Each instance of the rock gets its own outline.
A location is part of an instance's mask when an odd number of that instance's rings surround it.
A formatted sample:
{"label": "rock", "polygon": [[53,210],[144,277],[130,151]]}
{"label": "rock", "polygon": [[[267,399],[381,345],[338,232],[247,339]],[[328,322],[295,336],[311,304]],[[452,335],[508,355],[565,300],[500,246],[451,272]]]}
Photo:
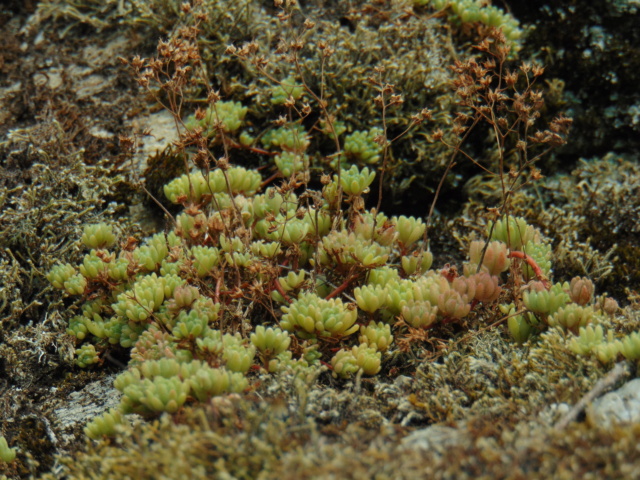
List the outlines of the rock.
{"label": "rock", "polygon": [[640,422],[640,378],[629,381],[619,389],[604,395],[594,402],[588,410],[588,419],[593,423],[601,427],[609,428],[616,424],[625,423],[633,423]]}

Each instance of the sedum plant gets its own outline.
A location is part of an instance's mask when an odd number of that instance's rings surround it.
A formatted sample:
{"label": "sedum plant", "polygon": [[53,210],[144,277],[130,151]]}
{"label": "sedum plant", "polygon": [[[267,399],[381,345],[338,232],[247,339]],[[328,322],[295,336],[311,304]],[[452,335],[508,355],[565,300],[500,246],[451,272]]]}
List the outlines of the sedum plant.
{"label": "sedum plant", "polygon": [[117,426],[124,424],[125,420],[124,416],[121,410],[116,408],[111,408],[106,412],[94,418],[89,422],[87,424],[84,429],[85,434],[90,438],[96,440],[104,436],[113,436],[116,432]]}
{"label": "sedum plant", "polygon": [[305,92],[303,85],[296,81],[294,76],[289,76],[283,80],[272,89],[271,96],[271,103],[275,105],[284,105],[289,99],[296,101],[301,99]]}
{"label": "sedum plant", "polygon": [[362,344],[348,349],[342,349],[336,353],[331,362],[335,376],[339,376],[344,378],[359,372],[369,375],[375,375],[381,370],[381,354],[374,347],[370,347],[366,344]]}
{"label": "sedum plant", "polygon": [[636,331],[626,336],[619,341],[619,350],[622,355],[626,358],[630,360],[640,360],[640,331]]}
{"label": "sedum plant", "polygon": [[588,306],[584,307],[574,304],[570,304],[564,307],[561,307],[549,317],[548,321],[550,326],[559,326],[566,330],[570,330],[577,333],[580,327],[584,327],[592,321],[594,314],[592,307]]}
{"label": "sedum plant", "polygon": [[376,349],[377,351],[384,352],[388,350],[393,341],[393,336],[391,333],[391,326],[383,322],[378,322],[372,321],[366,326],[361,326],[359,340],[361,344],[365,344],[372,348]]}
{"label": "sedum plant", "polygon": [[437,10],[447,11],[450,17],[452,22],[466,24],[479,23],[487,27],[492,27],[501,29],[506,38],[513,42],[518,49],[519,47],[519,41],[523,35],[523,30],[520,28],[518,20],[498,7],[491,5],[490,2],[485,2],[477,0],[414,0],[414,5],[419,6],[429,6]]}
{"label": "sedum plant", "polygon": [[355,197],[359,196],[367,192],[369,187],[375,178],[375,172],[366,167],[361,170],[355,165],[352,165],[349,170],[342,169],[340,178],[336,175],[334,175],[334,182],[339,182],[345,194]]}
{"label": "sedum plant", "polygon": [[86,247],[94,249],[99,249],[108,248],[114,245],[116,241],[116,236],[114,235],[110,226],[104,223],[87,226],[84,230],[81,240]]}
{"label": "sedum plant", "polygon": [[511,250],[521,250],[525,244],[535,240],[536,232],[534,228],[528,225],[524,219],[519,217],[507,216],[508,217],[499,219],[495,222],[490,224],[488,228],[492,240],[498,240],[503,243]]}
{"label": "sedum plant", "polygon": [[[196,168],[164,184],[164,195],[178,210],[168,231],[118,246],[102,227],[88,227],[85,231],[87,254],[81,266],[57,265],[47,274],[52,286],[78,298],[82,313],[71,317],[68,332],[76,339],[79,368],[97,368],[114,349],[130,353],[130,363],[114,382],[122,395],[121,406],[87,426],[92,436],[109,435],[129,412],[152,417],[164,412],[177,413],[188,403],[208,401],[212,396],[246,391],[256,371],[309,373],[327,367],[339,378],[381,373],[388,359],[415,361],[429,345],[425,340],[494,321],[493,313],[506,310],[509,316],[508,328],[518,343],[524,342],[536,331],[550,325],[562,325],[571,331],[588,322],[587,284],[552,284],[549,251],[542,234],[520,217],[498,215],[488,229],[486,240],[470,244],[469,261],[459,269],[450,264],[435,270],[427,239],[429,220],[402,215],[390,218],[376,209],[366,207],[365,198],[377,175],[382,186],[391,153],[385,131],[372,127],[346,135],[318,97],[301,81],[279,83],[265,103],[287,111],[257,137],[264,150],[252,136],[255,131],[245,120],[246,108],[235,101],[221,102],[216,92],[209,92],[209,110],[195,114],[207,124],[185,131],[179,139],[184,151],[193,146],[192,160]],[[336,142],[334,152],[315,151],[320,129],[303,120],[311,107],[295,104],[302,97],[315,99],[321,108],[318,126]],[[263,179],[262,170],[232,165],[236,149],[273,160],[270,177]],[[379,85],[377,104],[389,109],[403,102],[390,86]],[[428,111],[412,119],[410,129],[429,118]],[[344,157],[357,164],[341,168]],[[382,167],[371,167],[382,158]]]}
{"label": "sedum plant", "polygon": [[198,127],[202,129],[204,134],[208,137],[214,137],[219,129],[226,133],[234,133],[238,131],[243,124],[248,108],[239,102],[231,101],[217,101],[205,110],[187,120],[187,127],[192,129]]}
{"label": "sedum plant", "polygon": [[9,463],[13,461],[16,457],[17,451],[13,448],[9,448],[7,441],[4,436],[0,436],[0,459],[4,462]]}
{"label": "sedum plant", "polygon": [[351,163],[370,165],[375,165],[381,158],[382,146],[375,140],[383,134],[382,129],[375,127],[368,131],[355,131],[345,137],[343,152],[344,159]]}
{"label": "sedum plant", "polygon": [[[233,167],[179,177],[165,188],[168,199],[184,206],[172,232],[156,234],[138,245],[116,251],[104,244],[91,242],[79,269],[70,264],[55,266],[47,276],[54,287],[83,298],[82,313],[71,318],[68,330],[78,343],[76,364],[82,368],[98,368],[106,352],[114,348],[131,349],[130,366],[114,383],[123,394],[121,407],[86,427],[93,437],[112,433],[121,420],[119,414],[136,413],[148,416],[179,411],[187,403],[246,389],[254,367],[271,372],[318,368],[323,360],[338,378],[375,374],[384,368],[385,359],[412,344],[395,342],[396,337],[413,338],[452,322],[464,323],[479,311],[505,300],[513,306],[500,308],[508,315],[508,331],[519,344],[547,325],[559,326],[573,333],[593,320],[593,292],[587,280],[551,284],[533,257],[517,249],[543,242],[541,235],[521,219],[498,220],[489,241],[472,243],[461,275],[451,268],[432,270],[433,257],[423,243],[425,224],[419,219],[404,216],[390,217],[355,206],[351,198],[361,197],[376,173],[354,168],[324,185],[323,191],[345,181],[358,183],[343,199],[351,209],[339,212],[325,194],[306,189],[315,202],[304,202],[292,191],[271,187],[257,194],[261,177],[259,173]],[[258,303],[274,321],[253,326],[254,317],[244,316]],[[512,286],[527,281],[529,268],[536,278],[524,290]],[[525,312],[516,312],[514,304],[524,306]]]}
{"label": "sedum plant", "polygon": [[288,306],[282,306],[283,315],[280,324],[284,329],[297,334],[302,338],[310,338],[327,337],[338,338],[350,335],[357,331],[359,326],[355,324],[357,317],[357,309],[343,303],[341,299],[335,299],[325,300],[312,293],[303,293]]}

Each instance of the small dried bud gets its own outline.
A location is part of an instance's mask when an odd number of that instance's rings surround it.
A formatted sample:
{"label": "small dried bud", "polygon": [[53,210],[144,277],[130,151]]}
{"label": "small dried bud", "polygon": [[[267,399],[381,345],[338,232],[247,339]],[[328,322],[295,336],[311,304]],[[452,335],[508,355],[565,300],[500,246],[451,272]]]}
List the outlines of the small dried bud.
{"label": "small dried bud", "polygon": [[538,65],[534,65],[532,69],[532,72],[535,77],[541,76],[544,72],[544,67]]}
{"label": "small dried bud", "polygon": [[180,7],[181,11],[186,14],[187,14],[192,11],[190,10],[192,9],[190,3],[186,2],[183,2]]}
{"label": "small dried bud", "polygon": [[214,91],[212,89],[208,94],[207,98],[208,104],[212,105],[220,101],[220,96],[218,91]]}
{"label": "small dried bud", "polygon": [[224,171],[228,170],[230,166],[228,159],[225,157],[220,157],[217,161],[217,167]]}
{"label": "small dried bud", "polygon": [[531,170],[530,179],[536,181],[542,179],[543,177],[540,170],[536,168],[532,168]]}
{"label": "small dried bud", "polygon": [[196,153],[193,158],[193,162],[198,168],[203,169],[207,169],[209,165],[209,157],[208,150],[200,148]]}
{"label": "small dried bud", "polygon": [[505,74],[504,79],[506,83],[509,87],[513,87],[515,85],[518,76],[516,72],[512,71]]}
{"label": "small dried bud", "polygon": [[135,144],[132,136],[121,135],[118,137],[120,144],[121,148],[125,151],[129,152],[134,150],[134,146]]}
{"label": "small dried bud", "polygon": [[206,110],[198,107],[197,109],[196,107],[195,116],[196,120],[203,120],[206,116]]}
{"label": "small dried bud", "polygon": [[131,252],[131,251],[135,250],[136,247],[138,243],[138,240],[133,237],[128,237],[126,241],[121,245],[121,248],[125,251]]}
{"label": "small dried bud", "polygon": [[157,50],[160,55],[166,58],[171,57],[174,51],[173,47],[167,42],[160,40],[157,47]]}
{"label": "small dried bud", "polygon": [[389,102],[389,105],[400,105],[404,103],[404,100],[403,100],[401,95],[392,95]]}
{"label": "small dried bud", "polygon": [[326,47],[322,52],[323,58],[328,58],[335,53],[335,49],[332,47]]}
{"label": "small dried bud", "polygon": [[303,25],[306,29],[311,29],[315,27],[315,22],[312,21],[307,18],[304,22]]}
{"label": "small dried bud", "polygon": [[233,45],[228,45],[225,50],[225,54],[233,55],[237,52],[237,48]]}
{"label": "small dried bud", "polygon": [[135,69],[139,69],[143,68],[144,64],[144,62],[139,55],[137,55],[132,59],[131,64]]}
{"label": "small dried bud", "polygon": [[616,300],[612,298],[606,297],[602,303],[602,310],[608,315],[614,315],[617,311],[619,307],[617,302]]}
{"label": "small dried bud", "polygon": [[485,70],[493,70],[497,67],[495,59],[491,58],[483,62],[483,66]]}
{"label": "small dried bud", "polygon": [[282,39],[278,42],[278,43],[274,51],[275,54],[279,55],[283,55],[287,52],[288,48],[288,46],[286,42]]}
{"label": "small dried bud", "polygon": [[362,196],[356,196],[354,197],[353,198],[353,203],[352,203],[354,211],[358,212],[363,211],[364,211],[365,204],[364,200]]}
{"label": "small dried bud", "polygon": [[452,133],[457,136],[461,136],[466,132],[467,128],[467,127],[459,125],[454,125],[454,126],[452,129]]}
{"label": "small dried bud", "polygon": [[573,121],[572,119],[561,115],[553,119],[550,125],[550,130],[556,133],[563,134],[567,134],[570,128]]}
{"label": "small dried bud", "polygon": [[374,142],[382,147],[384,147],[387,143],[387,138],[383,135],[375,135],[373,139]]}

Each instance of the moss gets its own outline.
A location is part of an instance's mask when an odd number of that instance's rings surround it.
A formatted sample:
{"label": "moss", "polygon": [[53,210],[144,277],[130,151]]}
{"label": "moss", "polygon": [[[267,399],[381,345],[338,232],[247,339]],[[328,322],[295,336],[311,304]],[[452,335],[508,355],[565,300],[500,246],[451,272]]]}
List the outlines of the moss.
{"label": "moss", "polygon": [[581,5],[572,0],[563,0],[556,2],[511,2],[512,12],[524,22],[535,25],[535,35],[529,36],[524,50],[538,56],[544,51],[546,68],[550,76],[562,79],[565,85],[565,100],[569,105],[575,124],[571,142],[563,150],[563,162],[574,161],[581,157],[602,156],[612,150],[620,154],[633,154],[639,150],[638,135],[640,128],[638,109],[640,96],[636,87],[640,79],[640,35],[635,22],[639,7],[633,2],[613,0],[597,0]]}
{"label": "moss", "polygon": [[[121,427],[116,441],[91,442],[73,458],[60,459],[61,473],[72,479],[92,475],[104,478],[138,478],[219,477],[275,479],[284,478],[314,478],[338,475],[342,478],[452,478],[471,478],[489,473],[496,478],[548,478],[559,473],[573,479],[577,475],[623,477],[639,465],[633,453],[640,435],[638,426],[628,425],[606,430],[583,423],[574,424],[565,431],[554,430],[553,421],[558,417],[549,406],[551,402],[576,401],[603,372],[593,360],[578,359],[557,346],[563,341],[556,335],[546,338],[543,345],[517,352],[489,331],[446,347],[441,362],[424,361],[414,379],[406,379],[408,383],[365,382],[358,388],[304,387],[305,382],[291,377],[265,378],[255,395],[213,399],[209,404],[185,408],[179,415]],[[444,419],[451,428],[451,440],[423,449],[408,440],[434,421]],[[395,417],[395,426],[384,419]],[[574,373],[566,377],[569,367]]]}
{"label": "moss", "polygon": [[[554,404],[577,401],[608,369],[594,358],[574,355],[568,347],[571,333],[545,330],[544,311],[518,346],[507,338],[504,313],[522,306],[522,286],[538,273],[515,258],[494,263],[476,251],[474,265],[463,264],[470,239],[486,238],[487,209],[502,200],[502,187],[483,182],[485,204],[470,203],[452,238],[445,216],[430,226],[429,239],[446,246],[436,252],[435,266],[423,240],[426,227],[409,209],[425,210],[425,202],[451,152],[420,125],[390,144],[424,106],[434,109],[432,126],[446,128],[457,109],[450,87],[455,77],[445,65],[469,52],[465,41],[479,32],[474,28],[450,29],[450,23],[423,10],[409,11],[403,2],[306,2],[284,11],[255,1],[220,2],[204,0],[209,16],[199,41],[210,83],[225,102],[239,102],[247,108],[238,127],[198,144],[186,142],[156,156],[146,173],[149,189],[159,196],[170,179],[185,176],[171,187],[177,221],[171,232],[140,241],[120,235],[121,245],[98,241],[82,261],[75,245],[82,224],[111,223],[122,212],[104,207],[112,199],[128,202],[113,171],[132,152],[78,133],[77,141],[90,146],[85,156],[50,121],[34,151],[13,138],[3,208],[21,221],[2,230],[13,254],[1,265],[12,275],[13,301],[0,350],[2,373],[10,374],[7,395],[27,391],[41,413],[32,421],[25,395],[3,404],[3,415],[16,419],[6,436],[19,448],[18,473],[35,476],[52,467],[54,451],[70,452],[47,477],[166,478],[324,478],[349,475],[353,478],[475,478],[490,472],[494,477],[625,476],[634,465],[638,431],[631,426],[605,431],[577,421],[566,433],[553,430]],[[606,241],[617,225],[633,228],[626,217],[637,213],[628,197],[634,194],[610,165],[577,171],[573,179],[555,179],[561,193],[523,188],[512,197],[510,214],[522,214],[542,228],[534,242],[563,237],[575,241],[549,255],[521,245],[544,266],[542,276],[566,277],[595,251],[599,265],[610,266],[606,248],[581,236],[579,219],[588,218],[591,238]],[[136,31],[141,50],[149,49],[160,31],[174,41],[188,17],[175,0],[94,3],[81,0],[43,0],[41,29],[55,28],[69,36],[78,31]],[[94,424],[93,436],[114,435],[79,447],[80,426],[56,445],[45,422],[60,390],[80,389],[89,379],[103,376],[115,366],[125,370],[116,383],[124,393],[124,407]],[[344,153],[356,172],[374,159],[386,161],[382,209],[388,213],[396,207],[386,193],[410,192],[397,218],[370,211],[360,194],[378,184],[351,179],[348,203],[339,203],[340,179],[318,174]],[[332,335],[317,335],[317,324],[306,329],[309,337],[279,330],[271,348],[254,338],[260,357],[254,361],[251,331],[262,334],[308,294],[310,310],[341,297],[341,309],[321,323]],[[66,288],[82,298],[77,302],[48,293],[42,279],[55,257],[78,267],[80,281]],[[492,169],[499,163],[484,130],[469,138],[469,151]],[[432,426],[449,429],[452,439],[422,451],[406,444]],[[175,113],[179,125],[206,96],[203,85],[193,80],[181,91],[192,104]],[[338,146],[311,92],[299,90],[304,81],[313,93],[323,91],[336,128]],[[476,167],[457,158],[464,165],[446,177],[442,192],[452,192]],[[594,318],[621,333],[630,333],[637,317],[603,319],[599,310]],[[271,142],[283,125],[304,135],[303,143]],[[271,160],[277,149],[302,149],[309,158]],[[299,69],[293,69],[287,42],[300,39]],[[240,394],[225,392],[226,367],[233,369]],[[195,164],[205,172],[196,178],[188,165],[194,145],[211,157],[195,154]],[[66,248],[38,256],[32,252],[37,244],[59,246]],[[326,368],[337,351],[335,363],[346,378],[335,379]],[[33,298],[49,303],[26,311],[20,303]],[[71,365],[77,346],[81,363],[92,369],[84,373]],[[593,195],[607,216],[585,209]],[[255,40],[256,54],[239,55],[245,42]],[[564,228],[552,201],[568,210]],[[33,201],[36,184],[47,195],[43,204]],[[39,112],[44,95],[34,105],[18,104],[28,112]],[[336,50],[323,61],[321,39]],[[589,176],[611,176],[611,185],[594,183]],[[122,411],[140,411],[146,418],[121,418]],[[615,192],[610,207],[596,191]],[[70,204],[86,207],[78,217],[67,212]],[[476,295],[477,285],[486,282],[496,289]],[[382,117],[378,94],[391,102]],[[276,180],[276,165],[290,178]],[[104,150],[112,163],[97,163]],[[380,177],[377,162],[367,172]],[[472,273],[481,264],[491,272]],[[274,187],[258,192],[264,181]],[[29,128],[31,139],[43,133]],[[91,114],[101,117],[107,105]],[[274,151],[261,150],[265,140]],[[577,253],[568,261],[562,252]],[[201,380],[193,391],[188,382]],[[30,428],[40,437],[26,437]]]}
{"label": "moss", "polygon": [[[0,265],[5,286],[0,293],[0,314],[3,319],[3,327],[7,329],[42,315],[42,307],[50,298],[46,291],[47,284],[41,273],[51,268],[54,262],[77,258],[76,236],[82,231],[81,223],[113,218],[118,208],[116,204],[108,205],[107,201],[115,192],[119,178],[110,178],[110,171],[104,166],[88,166],[84,164],[81,154],[76,152],[65,155],[57,153],[64,147],[60,138],[60,125],[53,121],[21,132],[14,132],[14,139],[3,146],[5,158],[0,167],[3,180],[0,186]],[[40,145],[40,149],[33,149],[33,143]]]}

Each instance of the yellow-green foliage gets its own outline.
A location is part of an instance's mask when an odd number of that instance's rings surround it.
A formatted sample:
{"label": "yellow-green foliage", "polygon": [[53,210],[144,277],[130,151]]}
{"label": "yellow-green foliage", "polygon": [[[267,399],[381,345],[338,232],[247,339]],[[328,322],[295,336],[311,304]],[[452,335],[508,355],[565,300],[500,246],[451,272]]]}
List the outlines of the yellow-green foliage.
{"label": "yellow-green foliage", "polygon": [[493,27],[501,29],[506,38],[514,42],[518,48],[519,46],[518,42],[524,33],[519,27],[519,23],[514,17],[495,6],[486,4],[491,2],[476,0],[414,0],[415,6],[423,6],[427,5],[437,10],[441,10],[446,9],[453,22],[470,23],[481,23],[488,27]]}
{"label": "yellow-green foliage", "polygon": [[8,444],[4,436],[0,436],[0,460],[1,460],[7,463],[11,462],[15,459],[16,455],[16,450],[12,448],[9,448]]}
{"label": "yellow-green foliage", "polygon": [[381,365],[381,355],[375,347],[371,347],[366,344],[362,344],[348,349],[342,349],[336,353],[331,362],[335,376],[347,377],[361,370],[365,374],[370,375],[374,375],[380,371]]}
{"label": "yellow-green foliage", "polygon": [[354,131],[353,133],[346,135],[344,143],[344,158],[351,163],[358,163],[370,165],[376,164],[381,158],[382,146],[376,142],[377,137],[384,138],[382,129],[375,127],[368,131]]}
{"label": "yellow-green foliage", "polygon": [[281,320],[281,324],[284,329],[308,338],[320,336],[325,337],[334,337],[338,338],[350,335],[358,330],[358,325],[354,325],[357,318],[357,310],[343,303],[341,299],[324,300],[313,293],[302,293],[291,305],[282,307],[284,314]]}
{"label": "yellow-green foliage", "polygon": [[91,225],[86,227],[81,240],[86,247],[91,248],[107,248],[113,246],[116,240],[116,238],[110,226],[104,223],[99,223],[101,224]]}
{"label": "yellow-green foliage", "polygon": [[[305,194],[321,200],[314,203],[300,202],[302,197],[284,189],[270,188],[259,194],[261,174],[239,167],[185,175],[169,183],[164,191],[172,201],[185,205],[172,232],[154,235],[137,247],[113,252],[103,240],[84,241],[92,249],[77,269],[71,264],[55,266],[47,276],[54,287],[85,298],[82,313],[71,318],[68,332],[78,340],[77,363],[82,368],[100,365],[104,354],[116,344],[132,350],[130,367],[115,382],[123,397],[119,409],[90,424],[87,431],[93,437],[111,433],[122,421],[117,412],[149,415],[177,411],[190,401],[203,401],[215,395],[243,391],[249,384],[252,368],[273,372],[317,368],[323,360],[337,377],[378,374],[389,355],[398,355],[395,338],[469,318],[478,305],[495,304],[500,298],[508,301],[499,307],[509,317],[508,330],[519,344],[548,324],[575,333],[594,319],[593,287],[585,278],[547,286],[545,277],[529,283],[528,288],[514,288],[505,280],[518,277],[522,283],[534,273],[527,262],[536,261],[518,249],[535,250],[535,245],[546,245],[538,232],[521,218],[498,219],[489,242],[472,242],[469,261],[460,271],[430,269],[433,257],[421,241],[426,227],[421,219],[404,216],[390,218],[362,208],[362,197],[376,173],[354,166],[325,184],[319,193],[307,188]],[[634,359],[635,337],[628,337],[617,352],[600,349],[599,358],[612,358],[619,351]],[[570,348],[582,353],[594,350],[590,341],[581,340]],[[86,239],[101,237],[96,227],[86,227]],[[348,209],[335,210],[339,190]],[[518,313],[512,301],[528,309]]]}
{"label": "yellow-green foliage", "polygon": [[205,135],[210,137],[215,136],[217,131],[220,130],[227,134],[232,134],[238,131],[244,122],[244,119],[248,111],[248,107],[244,106],[239,102],[229,101],[219,101],[206,109],[201,120],[197,120],[193,117],[188,120],[187,126],[191,128],[199,127],[203,129]]}
{"label": "yellow-green foliage", "polygon": [[275,105],[282,105],[290,99],[295,101],[301,99],[304,93],[304,87],[291,76],[289,76],[283,80],[273,88],[272,93],[271,103]]}

